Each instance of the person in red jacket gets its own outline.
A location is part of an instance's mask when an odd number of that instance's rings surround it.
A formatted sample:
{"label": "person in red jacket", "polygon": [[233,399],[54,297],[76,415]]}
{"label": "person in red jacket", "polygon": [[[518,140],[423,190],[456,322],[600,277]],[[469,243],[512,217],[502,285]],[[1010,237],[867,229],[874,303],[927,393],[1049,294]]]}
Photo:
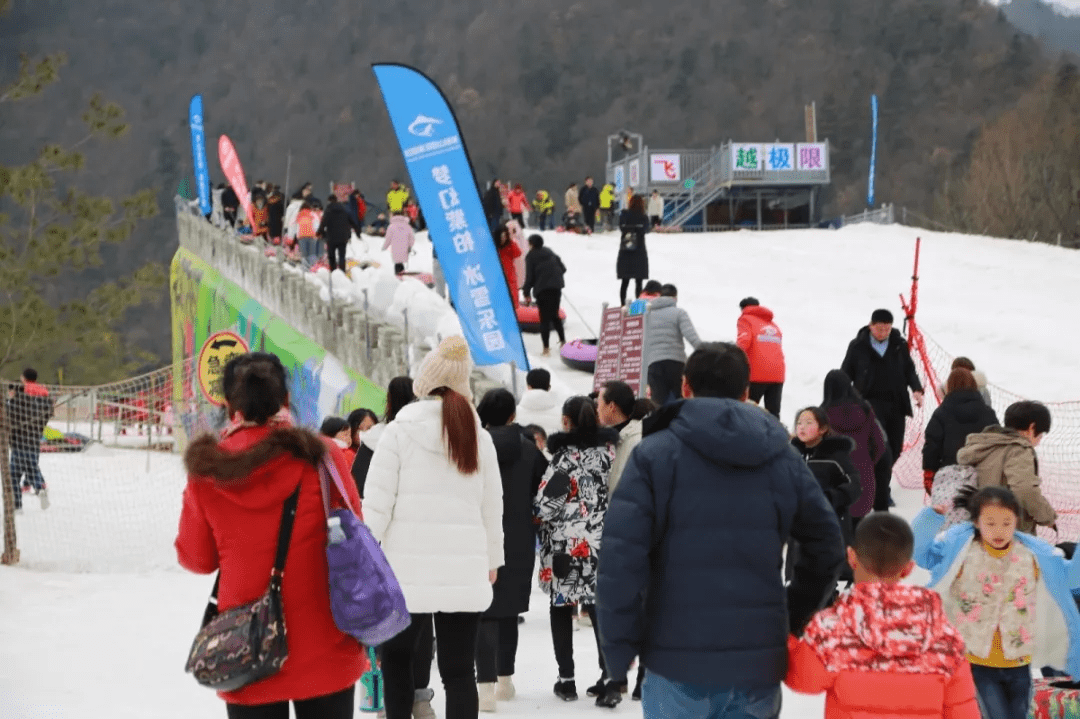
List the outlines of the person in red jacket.
{"label": "person in red jacket", "polygon": [[740,302],[741,314],[737,324],[737,344],[747,355],[750,365],[750,400],[756,404],[764,398],[764,407],[779,419],[783,386],[785,379],[785,364],[782,343],[782,333],[773,320],[773,311],[761,306],[755,297],[747,297]]}
{"label": "person in red jacket", "polygon": [[529,205],[529,201],[520,183],[517,183],[508,195],[506,199],[506,203],[512,218],[516,220],[522,228],[524,226],[523,215]]}
{"label": "person in red jacket", "polygon": [[514,309],[516,311],[519,305],[519,289],[517,269],[514,261],[522,255],[522,250],[512,237],[509,229],[506,224],[500,224],[497,231],[496,245]]}
{"label": "person in red jacket", "polygon": [[[191,442],[184,456],[188,477],[175,547],[180,565],[191,572],[207,574],[220,570],[218,605],[222,612],[255,600],[266,590],[273,564],[283,503],[299,485],[299,498],[282,581],[283,606],[288,636],[288,658],[276,674],[231,692],[220,692],[230,719],[268,719],[288,715],[288,701],[293,701],[296,719],[347,719],[353,717],[354,685],[365,670],[364,652],[358,641],[337,629],[331,613],[326,548],[327,534],[317,463],[329,454],[342,477],[349,477],[349,467],[340,449],[331,440],[292,426],[285,411],[288,401],[286,372],[277,356],[262,352],[243,354],[226,364],[222,385],[231,422],[220,439],[208,435]],[[353,508],[361,505],[353,483],[344,483]],[[332,490],[335,505],[341,500]]]}
{"label": "person in red jacket", "polygon": [[880,719],[890,717],[941,717],[945,719],[981,719],[971,669],[960,632],[949,623],[942,606],[940,595],[929,589],[901,583],[913,570],[914,537],[910,526],[899,516],[879,511],[866,517],[858,526],[853,547],[846,549],[856,584],[831,607],[815,615],[800,640],[789,636],[789,664],[785,684],[796,692],[811,694],[826,692],[825,719]]}

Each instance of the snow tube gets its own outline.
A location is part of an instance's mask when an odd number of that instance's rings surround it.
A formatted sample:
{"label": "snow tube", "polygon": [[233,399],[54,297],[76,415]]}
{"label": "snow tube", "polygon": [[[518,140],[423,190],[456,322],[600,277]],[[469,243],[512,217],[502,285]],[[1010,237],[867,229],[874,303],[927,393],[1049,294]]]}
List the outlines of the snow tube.
{"label": "snow tube", "polygon": [[430,288],[433,288],[435,284],[432,273],[414,272],[405,272],[395,276],[400,280],[406,277],[410,277],[418,280]]}
{"label": "snow tube", "polygon": [[1038,678],[1033,680],[1033,698],[1030,716],[1036,719],[1056,719],[1060,717],[1073,716],[1072,711],[1080,702],[1080,690],[1073,688],[1070,677],[1059,677],[1050,679]]}
{"label": "snow tube", "polygon": [[[516,311],[516,315],[519,326],[520,332],[536,333],[540,332],[540,320],[538,308],[534,305],[519,305]],[[560,308],[559,313],[559,318],[565,321],[566,315],[564,311]]]}
{"label": "snow tube", "polygon": [[575,339],[565,344],[560,351],[561,361],[570,368],[590,373],[594,373],[597,354],[598,339]]}

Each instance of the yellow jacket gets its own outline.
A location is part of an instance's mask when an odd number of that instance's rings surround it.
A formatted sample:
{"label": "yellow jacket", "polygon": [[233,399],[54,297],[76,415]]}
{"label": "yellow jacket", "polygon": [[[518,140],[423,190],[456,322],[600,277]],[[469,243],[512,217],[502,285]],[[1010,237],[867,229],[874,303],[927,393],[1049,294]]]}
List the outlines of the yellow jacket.
{"label": "yellow jacket", "polygon": [[390,213],[398,212],[402,211],[409,198],[409,193],[408,189],[402,186],[395,190],[390,190],[387,195],[387,208]]}
{"label": "yellow jacket", "polygon": [[609,183],[604,185],[600,193],[600,209],[611,209],[615,199],[615,190],[612,184]]}
{"label": "yellow jacket", "polygon": [[553,213],[555,205],[549,194],[545,191],[538,191],[538,197],[533,199],[532,204],[534,211],[540,214],[548,214]]}

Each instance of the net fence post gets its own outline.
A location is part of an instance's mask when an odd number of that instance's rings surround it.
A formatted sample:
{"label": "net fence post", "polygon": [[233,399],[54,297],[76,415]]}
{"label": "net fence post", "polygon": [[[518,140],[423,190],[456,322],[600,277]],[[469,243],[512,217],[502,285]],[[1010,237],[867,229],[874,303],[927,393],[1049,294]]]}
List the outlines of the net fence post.
{"label": "net fence post", "polygon": [[2,483],[4,538],[3,553],[0,557],[0,564],[9,565],[16,565],[19,561],[19,553],[14,519],[15,505],[14,489],[10,472],[9,457],[9,443],[10,425],[7,415],[6,398],[0,398],[0,477]]}

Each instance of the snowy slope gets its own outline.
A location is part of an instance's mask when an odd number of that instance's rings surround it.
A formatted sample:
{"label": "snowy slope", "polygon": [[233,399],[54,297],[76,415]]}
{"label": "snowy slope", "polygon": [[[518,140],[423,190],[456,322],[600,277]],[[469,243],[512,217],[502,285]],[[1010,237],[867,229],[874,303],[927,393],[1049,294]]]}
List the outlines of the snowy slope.
{"label": "snowy slope", "polygon": [[[172,546],[184,480],[179,457],[119,449],[45,457],[43,464],[54,506],[44,513],[31,498],[17,524],[25,566],[0,570],[0,716],[9,719],[222,716],[219,700],[181,672],[211,581],[176,570]],[[774,310],[785,337],[789,369],[783,417],[790,424],[796,408],[819,401],[821,377],[840,362],[848,341],[878,305],[899,312],[897,295],[909,287],[915,234],[924,236],[920,318],[925,330],[951,352],[968,354],[997,383],[1022,394],[1049,400],[1080,399],[1080,382],[1072,363],[1080,343],[1072,331],[1080,253],[1039,245],[915,231],[904,227],[854,226],[840,231],[651,235],[648,240],[653,275],[680,286],[680,300],[706,339],[732,339],[740,298],[751,293]],[[614,234],[589,238],[547,233],[548,242],[568,264],[566,303],[569,338],[592,336],[585,324],[597,327],[601,304],[618,300],[614,268],[617,240]],[[519,698],[500,707],[499,716],[595,717],[601,711],[583,699],[574,705],[557,702],[551,693],[555,670],[543,596],[534,593],[532,609],[523,628],[517,678]],[[425,327],[447,326],[446,307],[413,286],[395,285],[384,265],[360,282],[334,287],[353,294],[359,285],[384,288],[379,300],[386,309],[408,296],[423,309],[409,320]],[[588,631],[576,633],[578,674],[584,687],[594,678],[596,654]],[[822,698],[785,695],[784,719],[822,717]],[[556,360],[549,364],[565,390],[588,391],[591,377],[565,368]],[[899,511],[910,519],[920,506],[920,493],[897,491]],[[418,270],[430,265],[430,246],[421,238],[414,261]],[[627,701],[614,712],[627,716],[640,714],[638,705]],[[529,335],[526,344],[538,363],[539,339]],[[371,241],[366,253],[383,258]],[[435,710],[445,716],[440,697]]]}

